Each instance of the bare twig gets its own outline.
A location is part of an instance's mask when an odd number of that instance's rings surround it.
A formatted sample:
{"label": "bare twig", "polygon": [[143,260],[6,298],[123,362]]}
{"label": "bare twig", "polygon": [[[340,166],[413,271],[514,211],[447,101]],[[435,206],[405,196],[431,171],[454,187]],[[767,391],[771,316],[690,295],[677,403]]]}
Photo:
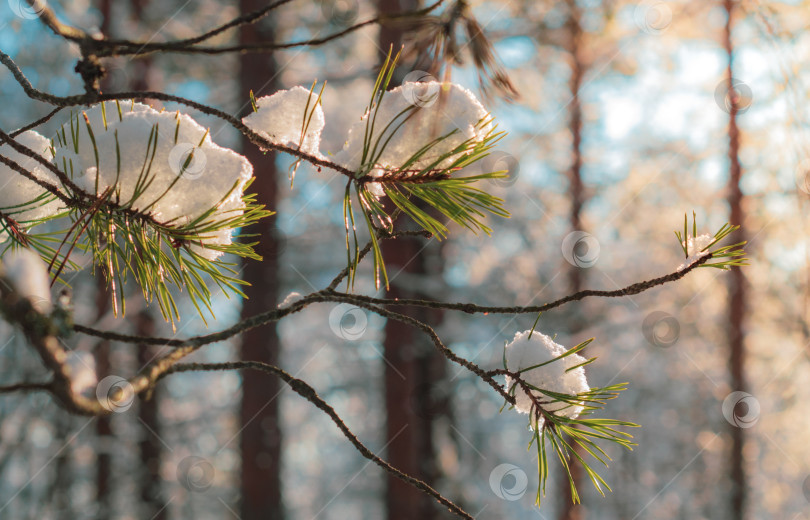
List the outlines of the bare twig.
{"label": "bare twig", "polygon": [[682,278],[713,257],[710,253],[680,271],[612,291],[583,290],[543,305],[533,306],[491,307],[465,303],[449,303],[427,300],[403,299],[382,299],[361,295],[350,294],[337,292],[329,288],[305,296],[288,307],[269,311],[246,319],[220,332],[183,339],[141,337],[98,330],[78,324],[74,325],[74,331],[114,341],[178,347],[190,345],[202,345],[222,341],[254,327],[279,320],[288,315],[299,311],[312,303],[329,302],[343,302],[369,306],[419,306],[450,310],[457,310],[472,314],[498,313],[511,314],[531,314],[547,311],[590,296],[605,297],[615,297],[633,295]]}
{"label": "bare twig", "polygon": [[0,394],[4,394],[18,392],[43,391],[51,391],[52,382],[23,382],[14,384],[0,386]]}
{"label": "bare twig", "polygon": [[403,472],[394,467],[367,448],[349,428],[333,407],[321,398],[313,387],[306,382],[293,376],[279,367],[266,363],[254,361],[239,361],[222,363],[193,363],[177,364],[168,369],[162,377],[175,373],[193,371],[219,371],[245,369],[258,370],[279,377],[294,391],[326,414],[361,455],[389,473],[432,497],[438,502],[446,507],[454,514],[462,518],[472,520],[473,518],[460,507],[442,495],[426,483]]}
{"label": "bare twig", "polygon": [[267,15],[270,11],[287,3],[292,0],[279,0],[260,10],[239,17],[221,26],[193,38],[164,42],[140,42],[118,39],[97,39],[93,43],[96,54],[100,57],[108,57],[130,55],[141,56],[156,52],[170,52],[192,54],[217,55],[230,53],[265,52],[302,47],[315,47],[339,39],[370,25],[384,24],[413,18],[417,19],[431,13],[446,1],[439,0],[422,9],[386,14],[369,19],[323,37],[282,43],[268,42],[213,47],[196,45],[231,28],[255,22]]}
{"label": "bare twig", "polygon": [[48,121],[55,115],[59,112],[65,108],[63,107],[56,107],[44,116],[14,131],[9,134],[12,138],[14,138],[23,133],[27,131],[35,128]]}
{"label": "bare twig", "polygon": [[469,303],[454,303],[417,299],[384,299],[361,295],[343,293],[332,291],[333,294],[339,295],[356,304],[362,303],[386,306],[410,306],[461,311],[470,314],[534,314],[548,311],[574,301],[582,300],[587,297],[621,297],[635,295],[658,286],[681,279],[693,270],[704,264],[713,257],[709,253],[682,270],[674,272],[664,276],[633,284],[617,290],[582,290],[559,299],[542,305],[514,306],[485,306]]}

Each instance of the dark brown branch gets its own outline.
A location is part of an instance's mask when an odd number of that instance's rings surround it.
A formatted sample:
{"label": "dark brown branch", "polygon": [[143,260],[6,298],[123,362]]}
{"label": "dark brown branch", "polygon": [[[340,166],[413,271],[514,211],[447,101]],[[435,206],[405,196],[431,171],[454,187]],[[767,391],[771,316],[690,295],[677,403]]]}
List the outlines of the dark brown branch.
{"label": "dark brown branch", "polygon": [[286,307],[267,311],[246,319],[220,332],[183,339],[150,337],[142,337],[116,333],[111,331],[102,331],[78,324],[73,325],[74,331],[108,340],[129,343],[138,343],[146,345],[162,345],[170,347],[201,346],[226,340],[243,332],[268,323],[277,321],[289,315],[300,311],[307,306],[313,303],[327,302],[336,300],[316,292],[301,299]]}
{"label": "dark brown branch", "polygon": [[53,383],[51,382],[22,382],[14,384],[0,386],[0,394],[4,394],[18,392],[41,391],[51,391]]}
{"label": "dark brown branch", "polygon": [[424,482],[405,473],[392,466],[365,446],[349,428],[333,407],[321,398],[313,387],[306,382],[293,376],[279,367],[265,363],[250,361],[241,361],[237,362],[200,364],[202,363],[188,363],[175,365],[166,371],[162,377],[174,373],[194,371],[219,371],[245,369],[253,369],[277,376],[281,379],[294,391],[326,414],[361,455],[389,473],[432,497],[454,514],[462,518],[473,520],[472,516]]}
{"label": "dark brown branch", "polygon": [[287,307],[268,311],[244,320],[220,332],[183,339],[142,337],[97,330],[80,324],[75,324],[73,328],[77,332],[109,340],[130,343],[140,343],[150,345],[163,345],[172,347],[199,346],[225,340],[249,329],[282,319],[288,315],[298,312],[312,303],[333,302],[343,302],[365,307],[375,312],[389,312],[379,307],[380,305],[395,306],[422,306],[450,310],[459,310],[470,314],[484,313],[531,314],[547,311],[573,301],[581,300],[589,296],[614,297],[634,295],[655,287],[680,279],[713,257],[710,253],[680,271],[612,291],[584,290],[540,306],[489,307],[466,303],[448,303],[425,300],[398,299],[394,300],[373,298],[368,296],[340,293],[328,288],[306,296]]}
{"label": "dark brown branch", "polygon": [[[33,87],[14,61],[7,55],[0,50],[0,60],[12,73],[29,98],[41,101],[59,107],[67,107],[91,104],[104,101],[142,99],[153,99],[161,101],[179,103],[195,109],[205,114],[214,116],[228,123],[243,134],[252,142],[261,148],[267,150],[273,149],[284,152],[304,160],[318,167],[327,167],[352,179],[356,176],[354,172],[340,165],[313,155],[305,153],[294,147],[290,147],[274,143],[264,138],[242,123],[241,120],[221,110],[181,97],[153,91],[138,91],[108,94],[87,94],[62,97],[43,92]],[[62,181],[63,173],[48,163],[43,165],[50,168]],[[72,182],[67,178],[69,187]]]}
{"label": "dark brown branch", "polygon": [[[12,323],[20,327],[26,338],[40,357],[44,365],[53,374],[53,379],[48,383],[23,383],[4,388],[47,390],[62,403],[66,410],[80,415],[95,416],[107,415],[113,411],[111,406],[105,404],[97,397],[90,398],[75,392],[72,386],[72,370],[68,364],[68,353],[56,334],[65,325],[58,322],[57,313],[47,317],[36,310],[28,299],[20,297],[14,289],[7,289],[0,292],[0,313]],[[127,381],[133,392],[137,394],[150,390],[156,380],[173,365],[186,356],[197,350],[200,346],[185,346],[171,351],[148,364],[140,373]],[[0,262],[0,287],[13,288],[14,281],[6,278],[4,266]]]}
{"label": "dark brown branch", "polygon": [[664,284],[680,279],[712,258],[710,254],[703,257],[684,269],[661,277],[638,283],[613,291],[584,290],[540,306],[510,307],[488,307],[462,303],[455,304],[424,300],[416,300],[404,299],[400,300],[380,299],[367,296],[339,293],[330,288],[308,295],[285,308],[272,310],[249,318],[217,333],[184,339],[142,337],[120,334],[108,331],[100,331],[78,324],[74,325],[75,331],[109,340],[148,345],[163,345],[173,347],[193,348],[227,339],[255,327],[279,320],[288,315],[302,310],[312,303],[327,302],[337,302],[350,303],[369,310],[381,316],[403,322],[416,328],[427,334],[439,352],[448,359],[471,371],[488,384],[509,402],[513,402],[514,398],[507,393],[502,386],[493,379],[494,372],[487,372],[474,363],[457,355],[444,344],[432,327],[409,316],[386,309],[381,306],[424,306],[434,308],[463,311],[469,313],[507,313],[511,314],[543,312],[589,296],[616,297],[633,295]]}
{"label": "dark brown branch", "polygon": [[191,54],[220,55],[228,53],[265,52],[302,47],[315,47],[339,39],[370,25],[383,24],[410,18],[418,18],[426,15],[438,8],[446,0],[439,0],[422,9],[389,14],[369,19],[323,37],[284,43],[266,42],[215,47],[198,46],[197,44],[238,25],[253,23],[265,15],[272,9],[289,2],[291,0],[280,0],[261,10],[238,18],[222,26],[194,38],[164,42],[136,42],[125,40],[100,39],[93,42],[98,56],[105,57],[132,55],[140,56],[155,52],[171,52]]}
{"label": "dark brown branch", "polygon": [[517,306],[485,306],[469,303],[449,303],[436,301],[415,299],[384,299],[361,295],[357,295],[330,291],[326,294],[334,294],[346,298],[351,303],[358,305],[362,303],[387,306],[414,306],[450,310],[456,310],[471,314],[533,314],[548,311],[574,301],[578,301],[590,296],[605,297],[621,297],[635,295],[657,286],[663,285],[680,279],[712,258],[712,254],[708,254],[682,270],[660,277],[630,285],[624,288],[610,291],[589,289],[580,291],[551,302],[541,305]]}
{"label": "dark brown branch", "polygon": [[397,320],[419,329],[429,336],[437,350],[448,359],[471,371],[487,383],[508,401],[512,402],[513,398],[492,378],[493,374],[485,371],[474,363],[457,355],[444,344],[441,339],[430,326],[409,316],[385,309],[381,305],[396,306],[423,306],[442,309],[459,310],[469,313],[507,313],[511,314],[543,312],[589,296],[616,297],[633,295],[664,284],[681,279],[687,274],[712,258],[711,254],[703,257],[684,269],[658,278],[638,283],[613,291],[584,290],[541,306],[511,307],[485,307],[472,304],[450,304],[426,300],[389,300],[335,292],[330,288],[308,295],[290,306],[282,309],[276,309],[251,317],[225,330],[212,334],[185,339],[151,338],[132,336],[106,331],[100,331],[81,325],[74,325],[75,331],[110,340],[132,343],[163,345],[175,347],[197,347],[227,339],[244,331],[282,318],[300,310],[313,303],[322,302],[337,302],[350,303],[369,310],[387,318]]}
{"label": "dark brown branch", "polygon": [[51,118],[59,112],[65,108],[63,107],[56,107],[46,115],[36,120],[29,124],[24,126],[19,129],[14,131],[9,134],[12,138],[16,138],[19,135],[29,130],[31,130],[50,120]]}
{"label": "dark brown branch", "polygon": [[[288,3],[293,0],[278,0],[263,8],[237,17],[228,22],[195,37],[167,42],[154,43],[146,42],[136,42],[119,39],[100,39],[95,41],[98,49],[106,49],[100,51],[99,56],[110,56],[134,54],[139,56],[156,51],[169,51],[173,49],[180,49],[198,44],[222,33],[230,29],[257,22],[268,15],[271,11]],[[128,50],[136,47],[135,51]],[[120,46],[127,50],[119,49]]]}
{"label": "dark brown branch", "polygon": [[38,11],[38,16],[41,22],[49,28],[56,35],[73,42],[78,43],[91,38],[86,32],[78,28],[65,24],[58,20],[53,10],[42,0],[27,0],[30,6]]}

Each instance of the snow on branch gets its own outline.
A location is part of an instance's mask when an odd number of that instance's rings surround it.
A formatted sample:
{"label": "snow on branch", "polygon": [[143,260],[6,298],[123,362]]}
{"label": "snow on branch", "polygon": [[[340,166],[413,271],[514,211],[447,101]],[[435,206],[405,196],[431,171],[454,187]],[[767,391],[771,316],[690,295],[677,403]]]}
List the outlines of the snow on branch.
{"label": "snow on branch", "polygon": [[[6,242],[11,234],[23,242],[31,226],[57,214],[59,209],[57,198],[32,179],[20,175],[5,164],[0,164],[0,177],[6,181],[0,193],[0,224],[3,228],[0,232],[0,242]],[[57,182],[56,176],[50,171],[31,157],[22,154],[11,147],[7,142],[0,146],[0,155],[14,162],[31,173],[34,178],[53,184]],[[49,141],[35,131],[29,130],[18,135],[15,140],[48,160],[52,158]]]}
{"label": "snow on branch", "polygon": [[294,146],[303,152],[316,157],[323,157],[320,151],[320,136],[325,124],[324,113],[320,103],[320,97],[310,90],[297,86],[289,90],[280,90],[272,95],[259,98],[254,103],[255,111],[242,119],[243,123],[269,141],[282,145]]}
{"label": "snow on branch", "polygon": [[[11,245],[34,247],[48,262],[54,280],[66,269],[79,268],[70,258],[75,249],[91,254],[95,266],[101,268],[111,287],[115,312],[125,312],[122,288],[130,274],[139,283],[148,302],[156,298],[165,317],[173,322],[180,318],[169,285],[187,290],[201,315],[211,296],[206,277],[227,291],[239,293],[240,280],[231,275],[235,272],[219,259],[225,253],[258,259],[251,244],[233,241],[235,231],[271,214],[255,202],[255,195],[244,193],[252,180],[252,166],[243,156],[213,143],[208,131],[186,114],[159,112],[138,102],[101,102],[79,112],[73,112],[50,141],[31,129],[13,139],[4,133],[5,142],[0,149],[0,175],[8,179],[10,188],[0,195],[1,239],[13,238]],[[37,234],[30,228],[48,223],[48,232]],[[61,243],[54,247],[54,236],[62,235]]]}
{"label": "snow on branch", "polygon": [[548,461],[546,437],[568,475],[571,492],[574,503],[580,502],[575,480],[571,476],[569,464],[573,455],[581,463],[598,492],[604,496],[604,489],[611,490],[606,482],[572,446],[577,445],[605,466],[610,458],[596,442],[611,442],[628,449],[635,446],[629,433],[615,429],[615,427],[638,427],[638,424],[612,419],[587,417],[605,406],[606,401],[617,397],[626,388],[627,382],[600,388],[590,388],[583,369],[597,358],[586,359],[579,354],[594,340],[589,339],[568,350],[548,336],[531,330],[517,333],[512,341],[504,346],[503,369],[494,372],[505,376],[508,394],[514,398],[505,402],[518,411],[529,415],[529,427],[535,431],[528,448],[535,444],[538,455],[539,482],[536,498],[537,506],[545,494],[545,486],[548,474]]}
{"label": "snow on branch", "polygon": [[55,164],[85,192],[98,196],[111,189],[109,199],[117,204],[150,216],[165,226],[180,230],[201,229],[199,240],[176,238],[189,242],[198,254],[209,260],[218,259],[232,242],[231,236],[234,226],[227,225],[215,230],[208,230],[213,222],[229,220],[245,212],[244,191],[253,174],[252,165],[243,156],[213,143],[208,131],[186,114],[159,112],[146,105],[130,101],[119,103],[103,102],[79,113],[71,114],[70,120],[59,129],[54,140]]}
{"label": "snow on branch", "polygon": [[[214,107],[161,92],[100,93],[97,84],[104,73],[99,57],[167,51],[211,53],[254,51],[324,43],[372,23],[387,21],[381,16],[319,39],[288,43],[264,42],[253,46],[205,47],[197,45],[231,28],[259,20],[290,0],[281,0],[187,40],[147,43],[91,37],[84,31],[60,22],[49,7],[39,18],[56,34],[78,45],[81,55],[77,69],[85,83],[85,94],[61,97],[34,88],[11,58],[0,50],[0,58],[29,98],[56,106],[52,112],[10,135],[0,131],[0,175],[14,180],[0,197],[0,238],[11,248],[30,247],[14,256],[5,251],[0,266],[0,314],[21,328],[53,377],[49,382],[0,386],[0,392],[48,390],[71,412],[87,415],[104,415],[120,409],[118,400],[149,393],[158,380],[169,374],[199,370],[258,369],[275,375],[330,417],[363,456],[442,503],[462,519],[472,517],[424,483],[397,470],[368,450],[312,387],[275,366],[255,363],[177,364],[182,358],[211,343],[233,337],[251,328],[280,320],[317,302],[350,303],[424,332],[440,355],[473,373],[519,411],[528,414],[539,459],[538,502],[548,474],[547,442],[567,472],[575,502],[579,498],[568,465],[572,455],[578,458],[599,492],[608,485],[573,449],[576,444],[605,465],[607,456],[594,442],[599,438],[631,449],[630,435],[614,428],[637,426],[630,422],[590,417],[625,388],[625,383],[590,388],[583,368],[595,360],[579,356],[590,340],[567,350],[553,338],[533,331],[518,333],[504,351],[503,368],[487,370],[452,351],[429,324],[389,308],[414,306],[482,313],[539,313],[591,296],[617,297],[635,294],[680,279],[699,267],[728,268],[745,264],[744,243],[716,246],[738,227],[725,224],[713,237],[697,234],[697,226],[676,233],[687,260],[673,273],[613,291],[585,290],[539,306],[499,307],[425,300],[394,300],[335,291],[344,279],[351,288],[359,263],[372,252],[376,283],[388,282],[379,242],[402,233],[393,226],[396,216],[403,214],[418,224],[421,232],[440,238],[448,235],[447,220],[476,231],[490,232],[483,219],[490,215],[509,217],[502,200],[473,185],[480,180],[504,177],[506,172],[469,173],[467,167],[485,157],[502,136],[489,114],[471,92],[452,83],[407,83],[389,90],[398,56],[389,56],[381,70],[362,119],[350,127],[344,147],[332,159],[319,148],[325,116],[313,88],[297,87],[257,100],[254,113],[242,120]],[[129,273],[172,323],[180,317],[169,285],[185,288],[201,315],[211,296],[204,277],[237,294],[240,281],[220,258],[226,253],[258,259],[251,245],[233,241],[232,232],[270,214],[247,193],[253,169],[243,157],[213,143],[207,131],[185,114],[157,111],[130,99],[135,98],[179,103],[227,122],[262,149],[286,152],[319,168],[328,167],[347,178],[343,207],[348,263],[325,288],[211,334],[185,339],[130,336],[73,324],[68,308],[50,301],[49,282],[71,265],[70,254],[76,248],[90,254],[111,285],[116,310],[125,311],[121,290]],[[72,360],[58,338],[72,331],[113,340],[174,348],[116,386],[122,391],[100,392],[104,379],[95,387],[74,370]],[[437,18],[440,28],[463,23],[479,73],[508,93],[510,88],[466,2],[459,0]],[[78,107],[50,141],[32,130],[67,107]],[[452,34],[434,33],[419,45],[437,52]],[[61,224],[62,241],[55,248],[37,228],[53,229]],[[361,249],[356,220],[364,220],[371,241]],[[441,4],[441,0],[421,10],[386,17],[423,17]],[[50,260],[50,274],[31,250]],[[446,64],[458,57],[446,54]]]}

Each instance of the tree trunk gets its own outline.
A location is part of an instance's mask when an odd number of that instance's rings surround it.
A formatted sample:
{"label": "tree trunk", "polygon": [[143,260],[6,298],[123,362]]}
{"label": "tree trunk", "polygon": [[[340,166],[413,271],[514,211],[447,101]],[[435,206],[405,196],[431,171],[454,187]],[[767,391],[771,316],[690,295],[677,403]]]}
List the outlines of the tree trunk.
{"label": "tree trunk", "polygon": [[[167,520],[169,511],[167,503],[162,495],[161,474],[162,457],[160,411],[161,390],[156,387],[149,400],[139,399],[138,419],[141,430],[141,439],[138,444],[140,466],[136,484],[145,517],[154,520]],[[151,90],[156,87],[151,80],[152,59],[148,56],[128,63],[132,71],[128,87],[135,91]],[[131,319],[138,336],[151,337],[155,335],[155,323],[147,308],[145,308]],[[146,345],[136,345],[136,357],[139,370],[154,359],[155,350]],[[140,22],[149,0],[129,0],[135,22]],[[151,106],[156,104],[151,101],[147,101]]]}
{"label": "tree trunk", "polygon": [[[729,141],[729,170],[728,201],[730,212],[730,223],[742,226],[731,238],[734,243],[745,240],[743,196],[740,186],[742,171],[739,155],[740,145],[737,118],[739,107],[733,95],[733,69],[734,49],[732,41],[732,32],[735,0],[723,0],[727,16],[724,34],[724,45],[727,56],[728,99],[726,105],[729,111],[728,137]],[[744,332],[746,317],[746,280],[740,267],[732,267],[729,278],[729,309],[728,331],[730,384],[733,391],[747,391],[744,368],[745,361]],[[744,428],[730,426],[732,442],[730,457],[730,476],[732,486],[730,496],[730,510],[732,518],[743,520],[746,515],[746,497],[747,487],[743,453],[744,443]]]}
{"label": "tree trunk", "polygon": [[[162,495],[161,476],[162,450],[160,412],[160,402],[161,390],[158,385],[153,391],[150,400],[140,399],[139,404],[138,416],[142,429],[139,451],[141,463],[138,487],[143,509],[144,517],[153,520],[168,520],[168,504]],[[144,309],[135,317],[136,329],[136,335],[144,337],[153,337],[156,333],[154,320],[148,310]],[[146,345],[138,345],[137,359],[139,367],[143,367],[153,360],[155,355],[154,348]]]}
{"label": "tree trunk", "polygon": [[[111,456],[109,448],[113,444],[110,417],[102,416],[96,419],[95,434],[97,438],[98,446],[96,464],[96,502],[98,509],[96,516],[99,520],[105,520],[109,516],[111,497],[110,482],[111,472]],[[110,345],[108,340],[101,340],[96,346],[94,356],[98,381],[110,374]],[[102,277],[97,277],[96,299],[97,319],[101,319],[109,309],[109,299],[106,284]],[[110,35],[112,0],[100,0],[99,9],[102,17],[101,32],[105,35]]]}
{"label": "tree trunk", "polygon": [[[283,518],[280,472],[281,468],[281,429],[277,396],[280,390],[279,381],[256,371],[243,371],[242,376],[242,399],[240,413],[241,432],[240,441],[242,458],[241,477],[241,520],[278,520]],[[263,261],[244,261],[244,279],[251,284],[244,289],[248,298],[243,301],[242,318],[276,308],[278,301],[278,244],[274,218],[264,220],[247,231],[261,236],[249,238],[250,242],[258,241],[257,252],[263,257]],[[277,70],[273,55],[268,53],[248,53],[240,55],[239,100],[247,105],[242,107],[243,114],[250,110],[249,93],[252,88],[256,97],[273,93],[276,88],[275,78]],[[274,153],[263,154],[255,145],[243,138],[243,153],[254,166],[256,177],[252,187],[258,195],[258,202],[275,209],[278,200],[276,170]],[[275,325],[269,324],[242,334],[241,359],[278,364],[280,345]],[[270,19],[241,26],[239,40],[241,44],[272,41],[274,37]],[[240,12],[245,13],[264,7],[266,3],[259,0],[240,0]]]}
{"label": "tree trunk", "polygon": [[[444,359],[435,354],[433,347],[417,329],[394,320],[388,320],[385,327],[384,351],[387,419],[386,424],[387,458],[392,465],[408,474],[433,485],[438,478],[439,472],[435,462],[433,431],[435,419],[446,412],[439,385],[445,371]],[[387,479],[386,507],[388,520],[434,519],[440,514],[431,498],[393,476]],[[404,276],[427,275],[424,258],[430,251],[418,239],[400,238],[385,244],[384,251],[389,275],[402,272]],[[397,285],[395,280],[387,297],[394,298],[412,298],[425,296]],[[416,311],[412,308],[407,311],[417,319],[435,325],[439,316],[437,312],[424,309]],[[400,313],[406,309],[392,308]]]}
{"label": "tree trunk", "polygon": [[[436,355],[432,345],[418,330],[394,320],[388,320],[385,327],[384,351],[385,365],[385,388],[387,457],[390,463],[401,470],[432,485],[440,477],[436,463],[433,430],[436,418],[446,412],[446,404],[440,396],[439,382],[444,376],[445,368],[444,359]],[[422,239],[403,237],[383,243],[383,252],[392,286],[388,298],[409,298],[426,296],[404,286],[400,277],[440,276],[440,253],[438,243],[434,242],[425,247]],[[427,520],[439,518],[440,513],[430,498],[398,479],[389,475],[386,484],[386,507],[388,520]],[[383,59],[391,47],[397,52],[402,43],[403,31],[402,27],[382,25],[380,29],[378,40]],[[416,0],[377,0],[378,12],[382,14],[419,8]],[[436,325],[440,316],[437,311],[408,309],[408,313],[417,319]],[[394,75],[393,85],[401,81],[404,71]],[[402,313],[406,309],[394,309]]]}
{"label": "tree trunk", "polygon": [[[570,227],[572,231],[582,230],[581,215],[586,196],[582,179],[582,165],[583,161],[582,144],[583,117],[580,93],[586,68],[581,55],[582,36],[581,13],[574,0],[567,0],[568,12],[567,28],[570,39],[569,48],[571,71],[569,82],[569,91],[571,98],[569,106],[569,129],[572,137],[571,162],[568,173],[569,185],[568,193],[571,204],[569,216]],[[584,520],[583,507],[574,504],[569,480],[563,477],[560,481],[562,501],[559,516],[559,520]],[[569,287],[572,294],[582,289],[585,274],[582,268],[577,266],[569,266]],[[583,481],[583,468],[576,458],[572,456],[569,461],[570,475],[579,490]],[[581,313],[577,308],[570,313],[571,331],[577,331],[582,325]],[[587,455],[579,445],[571,443],[576,453],[583,457]]]}
{"label": "tree trunk", "polygon": [[76,515],[73,509],[73,491],[72,486],[73,480],[73,447],[70,440],[74,430],[72,416],[65,414],[55,418],[56,430],[56,439],[63,448],[54,461],[55,467],[53,485],[53,502],[57,519],[73,520]]}
{"label": "tree trunk", "polygon": [[[97,519],[102,520],[110,518],[112,497],[111,483],[112,471],[112,465],[111,448],[114,442],[110,416],[101,416],[96,419],[96,434],[98,441],[98,445],[96,465],[96,502],[98,506]],[[111,374],[110,351],[110,342],[102,339],[97,345],[95,351],[95,361],[98,381]],[[106,282],[102,277],[98,277],[96,307],[98,311],[97,315],[99,319],[104,316],[109,307],[109,295],[107,291]]]}

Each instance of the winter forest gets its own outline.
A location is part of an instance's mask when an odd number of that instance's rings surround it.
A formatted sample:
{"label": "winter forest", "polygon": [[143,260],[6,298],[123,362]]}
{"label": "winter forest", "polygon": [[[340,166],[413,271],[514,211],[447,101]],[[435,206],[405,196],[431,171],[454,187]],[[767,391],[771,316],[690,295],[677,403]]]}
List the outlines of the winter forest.
{"label": "winter forest", "polygon": [[8,0],[0,5],[0,449],[0,519],[179,519],[306,520],[349,519],[741,520],[810,518],[809,285],[810,139],[807,122],[810,3],[803,0],[197,0]]}

